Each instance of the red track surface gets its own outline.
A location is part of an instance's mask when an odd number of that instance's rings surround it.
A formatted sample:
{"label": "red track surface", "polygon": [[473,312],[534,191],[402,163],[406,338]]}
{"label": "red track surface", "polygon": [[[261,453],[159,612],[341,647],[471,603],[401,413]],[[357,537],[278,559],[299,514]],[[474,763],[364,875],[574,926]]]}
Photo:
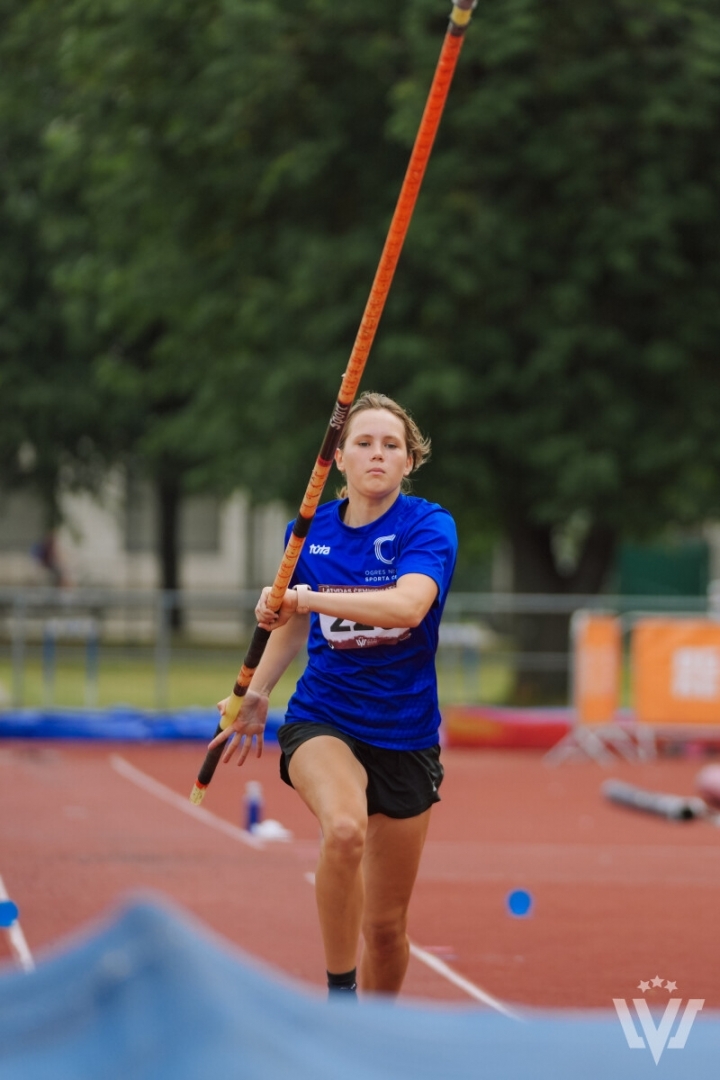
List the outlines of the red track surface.
{"label": "red track surface", "polygon": [[[601,769],[592,763],[546,767],[538,753],[515,751],[446,751],[443,802],[436,807],[411,911],[410,937],[420,946],[435,952],[460,974],[504,1001],[546,1006],[609,1008],[613,997],[628,997],[641,979],[674,979],[682,996],[706,998],[706,1008],[720,1008],[720,935],[716,932],[720,898],[720,830],[702,822],[671,823],[606,804],[599,793],[602,780],[610,775],[653,789],[691,795],[699,761],[666,761]],[[186,798],[204,750],[199,744],[124,746],[33,743],[6,742],[0,746],[0,875],[20,910],[21,925],[33,953],[85,924],[131,890],[158,889],[251,954],[303,981],[321,986],[323,963],[312,888],[304,876],[314,869],[318,843],[316,822],[277,776],[277,751],[239,769],[220,766],[203,807],[234,825],[241,825],[244,781],[259,778],[265,791],[265,813],[294,831],[295,840],[253,850],[140,789],[111,767],[114,753]],[[407,995],[470,1003],[461,991],[413,958],[404,989]],[[535,913],[528,919],[511,918],[504,905],[509,890],[520,887],[533,893]],[[9,956],[0,934],[0,958]]]}

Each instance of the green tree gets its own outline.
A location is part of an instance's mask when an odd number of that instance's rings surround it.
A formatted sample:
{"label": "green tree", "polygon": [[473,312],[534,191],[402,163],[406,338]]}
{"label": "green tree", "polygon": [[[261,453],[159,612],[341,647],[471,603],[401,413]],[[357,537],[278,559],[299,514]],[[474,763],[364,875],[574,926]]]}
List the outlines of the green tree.
{"label": "green tree", "polygon": [[[717,425],[720,385],[715,357],[720,331],[720,148],[717,137],[720,96],[720,11],[702,0],[647,3],[585,0],[579,5],[513,0],[483,5],[472,31],[418,225],[408,252],[408,309],[414,313],[398,335],[395,362],[423,338],[443,360],[435,377],[429,365],[408,376],[409,396],[424,413],[434,408],[440,446],[432,486],[499,523],[512,542],[515,589],[520,592],[595,592],[605,583],[620,537],[655,535],[669,524],[696,524],[719,510]],[[565,619],[523,626],[524,647],[561,651],[568,640]],[[420,92],[413,82],[404,90],[407,111]],[[412,118],[399,111],[395,124],[409,133]],[[414,39],[419,54],[426,40],[421,26]]]}
{"label": "green tree", "polygon": [[[368,270],[376,256],[390,199],[372,164],[378,120],[401,46],[396,15],[388,19],[380,2],[347,5],[340,13],[324,2],[280,10],[268,2],[164,0],[106,2],[66,4],[59,52],[64,100],[46,139],[51,154],[50,187],[57,194],[77,192],[79,211],[55,222],[57,268],[72,332],[95,348],[97,384],[111,402],[108,412],[116,454],[131,453],[156,483],[160,502],[164,585],[177,585],[176,518],[180,492],[194,488],[226,490],[244,483],[261,499],[298,496],[318,441],[317,416],[326,417],[352,329],[363,306]],[[395,185],[404,163],[405,147],[390,142],[391,159],[382,166]],[[321,309],[313,310],[318,289],[325,293]]]}
{"label": "green tree", "polygon": [[[516,0],[484,4],[468,44],[416,233],[409,247],[408,290],[415,297],[414,314],[398,337],[407,347],[421,335],[443,360],[437,380],[427,364],[411,381],[411,398],[438,411],[443,444],[434,479],[500,522],[512,539],[518,591],[594,591],[603,584],[619,536],[655,533],[669,523],[696,523],[718,509],[717,455],[720,447],[714,422],[720,388],[714,362],[720,315],[714,296],[720,282],[720,151],[716,137],[720,99],[720,12],[705,0],[651,3],[585,0],[569,10],[564,4]],[[578,548],[574,570],[563,569],[558,555],[563,534]],[[405,88],[406,109],[420,90],[413,84]],[[395,123],[409,132],[411,118],[398,113]],[[426,48],[421,28],[415,38],[417,51]]]}
{"label": "green tree", "polygon": [[68,213],[54,216],[53,231],[56,277],[64,297],[66,323],[93,354],[93,384],[106,406],[104,449],[107,458],[122,461],[151,480],[157,495],[161,581],[164,588],[179,588],[178,523],[181,498],[190,489],[222,486],[206,468],[208,460],[218,461],[216,428],[209,410],[208,364],[233,302],[225,282],[223,239],[212,234],[213,201],[217,196],[203,168],[205,106],[200,82],[213,56],[212,40],[218,4],[106,2],[66,4],[57,55],[63,95],[60,109],[46,133],[48,189],[71,206]]}
{"label": "green tree", "polygon": [[[459,520],[466,551],[503,532],[512,540],[517,590],[586,592],[602,588],[620,537],[655,534],[668,524],[698,523],[718,509],[718,384],[713,357],[719,326],[720,145],[716,137],[720,84],[720,16],[711,0],[585,0],[572,8],[553,0],[485,0],[475,12],[435,151],[364,384],[400,396],[434,436],[435,460],[419,475],[417,491],[447,503]],[[118,451],[133,450],[161,486],[249,486],[259,498],[281,496],[295,504],[302,493],[361,314],[437,56],[447,14],[435,0],[386,5],[376,0],[304,0],[279,8],[264,0],[97,0],[63,5],[57,53],[63,94],[46,134],[48,191],[67,212],[52,217],[53,281],[64,297],[67,332],[96,355],[96,390],[106,396]],[[546,649],[564,639],[564,627],[544,629]]]}
{"label": "green tree", "polygon": [[[716,297],[720,267],[720,150],[716,136],[720,88],[720,17],[710,0],[588,0],[571,10],[556,2],[488,0],[476,13],[366,381],[401,396],[435,435],[436,459],[418,481],[420,493],[439,498],[457,514],[464,538],[504,533],[512,542],[515,588],[519,592],[596,592],[604,585],[621,536],[652,536],[669,524],[694,525],[718,510],[718,382],[714,362],[720,319]],[[266,155],[260,131],[254,141],[268,198],[261,209],[286,225],[271,231],[258,265],[283,306],[269,334],[261,326],[252,348],[268,362],[267,375],[255,381],[254,399],[276,423],[271,445],[284,468],[266,472],[266,482],[289,496],[311,456],[299,415],[321,428],[317,405],[349,348],[402,173],[396,149],[412,142],[437,53],[440,28],[435,2],[416,0],[394,14],[368,13],[367,23],[348,7],[353,32],[343,38],[330,5],[312,4],[312,49],[304,49],[300,17],[289,28],[299,79],[293,107],[294,139],[285,173]],[[372,100],[351,90],[332,93],[324,79],[336,77],[332,59],[341,51],[342,78],[365,88],[368,78],[363,62],[379,39],[393,43],[385,67],[372,58]],[[565,651],[567,620],[534,621],[535,643],[526,624],[518,626],[524,645]],[[272,102],[262,102],[261,122],[286,135]],[[310,144],[315,171],[305,175],[297,147]],[[322,92],[322,123],[307,105]],[[354,163],[350,179],[340,169],[344,160]],[[349,200],[355,213],[341,215]]]}
{"label": "green tree", "polygon": [[[720,148],[715,137],[720,89],[720,17],[709,0],[587,0],[570,11],[557,2],[487,0],[475,13],[433,159],[365,381],[401,394],[435,433],[437,457],[420,483],[427,494],[440,493],[469,528],[501,528],[513,537],[520,588],[596,590],[603,581],[618,535],[653,533],[669,522],[696,523],[717,508],[714,352],[720,314],[717,304]],[[243,151],[253,182],[245,188],[240,157],[236,174],[246,217],[235,220],[244,273],[238,275],[237,351],[254,362],[249,427],[231,422],[249,370],[230,356],[223,386],[227,423],[255,485],[291,498],[300,493],[313,448],[362,310],[439,48],[444,19],[434,0],[415,0],[390,13],[380,5],[336,5],[318,0],[276,14],[275,35],[237,77]],[[575,571],[562,571],[557,534],[579,551]],[[247,429],[267,433],[260,453],[245,441]]]}
{"label": "green tree", "polygon": [[[431,167],[365,381],[407,401],[435,435],[436,459],[417,483],[421,493],[440,498],[456,513],[465,537],[503,531],[512,542],[515,588],[522,592],[595,592],[603,586],[621,536],[654,535],[669,524],[696,524],[719,509],[716,350],[720,322],[720,144],[716,136],[720,101],[720,14],[711,0],[587,0],[575,6],[536,0],[487,0],[475,13]],[[280,21],[297,80],[289,115],[260,81],[247,132],[260,172],[261,219],[285,223],[267,232],[253,296],[251,351],[269,364],[252,389],[259,417],[274,423],[272,446],[281,467],[249,451],[261,482],[287,496],[300,487],[310,455],[305,433],[319,428],[318,408],[349,347],[402,172],[397,151],[413,138],[439,44],[440,17],[430,0],[414,0],[398,12],[343,10],[318,2]],[[568,625],[560,619],[539,627],[544,650],[565,649]]]}
{"label": "green tree", "polygon": [[18,484],[33,487],[44,503],[47,530],[58,521],[57,498],[60,482],[89,484],[97,474],[96,437],[100,427],[87,354],[74,345],[65,325],[62,297],[54,282],[54,262],[45,233],[48,208],[43,188],[46,160],[43,136],[57,109],[58,87],[55,54],[58,27],[53,5],[44,5],[44,20],[39,22],[26,4],[4,0],[0,8],[3,31],[0,37],[0,233],[3,239],[0,248],[0,487],[8,488]]}

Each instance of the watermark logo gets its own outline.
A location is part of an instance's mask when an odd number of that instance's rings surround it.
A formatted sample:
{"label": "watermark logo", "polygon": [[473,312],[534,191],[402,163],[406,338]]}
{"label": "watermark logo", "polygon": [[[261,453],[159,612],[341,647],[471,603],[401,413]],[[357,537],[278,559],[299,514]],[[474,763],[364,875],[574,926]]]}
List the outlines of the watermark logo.
{"label": "watermark logo", "polygon": [[[649,1049],[657,1066],[665,1049],[680,1050],[684,1048],[696,1017],[704,1005],[704,999],[689,999],[681,1014],[682,998],[672,997],[665,999],[664,1012],[655,1011],[659,1021],[657,1026],[650,1007],[654,991],[663,991],[671,994],[678,990],[677,982],[656,977],[647,981],[641,980],[638,986],[643,995],[650,994],[650,998],[643,997],[631,999],[639,1026],[638,1030],[630,1007],[625,999],[612,999],[628,1045],[630,1049]],[[673,1028],[680,1013],[680,1018],[672,1037]]]}

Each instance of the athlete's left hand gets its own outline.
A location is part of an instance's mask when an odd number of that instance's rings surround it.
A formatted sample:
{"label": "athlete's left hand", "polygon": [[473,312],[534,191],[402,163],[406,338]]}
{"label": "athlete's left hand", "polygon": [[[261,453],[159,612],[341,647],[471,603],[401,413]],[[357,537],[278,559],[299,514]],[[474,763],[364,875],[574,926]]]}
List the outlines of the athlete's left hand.
{"label": "athlete's left hand", "polygon": [[258,625],[262,628],[269,631],[275,630],[284,625],[293,617],[297,610],[298,598],[297,592],[293,589],[286,590],[279,612],[273,611],[268,605],[268,600],[272,591],[271,587],[264,587],[255,610]]}

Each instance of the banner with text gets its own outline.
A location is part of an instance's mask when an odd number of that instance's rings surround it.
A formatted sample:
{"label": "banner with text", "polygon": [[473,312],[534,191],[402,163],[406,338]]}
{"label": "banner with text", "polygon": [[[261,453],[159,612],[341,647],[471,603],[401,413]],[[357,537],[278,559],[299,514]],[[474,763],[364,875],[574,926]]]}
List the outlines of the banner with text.
{"label": "banner with text", "polygon": [[678,619],[647,618],[638,621],[633,630],[631,647],[635,712],[639,721],[651,724],[720,724],[720,623],[704,618]]}

